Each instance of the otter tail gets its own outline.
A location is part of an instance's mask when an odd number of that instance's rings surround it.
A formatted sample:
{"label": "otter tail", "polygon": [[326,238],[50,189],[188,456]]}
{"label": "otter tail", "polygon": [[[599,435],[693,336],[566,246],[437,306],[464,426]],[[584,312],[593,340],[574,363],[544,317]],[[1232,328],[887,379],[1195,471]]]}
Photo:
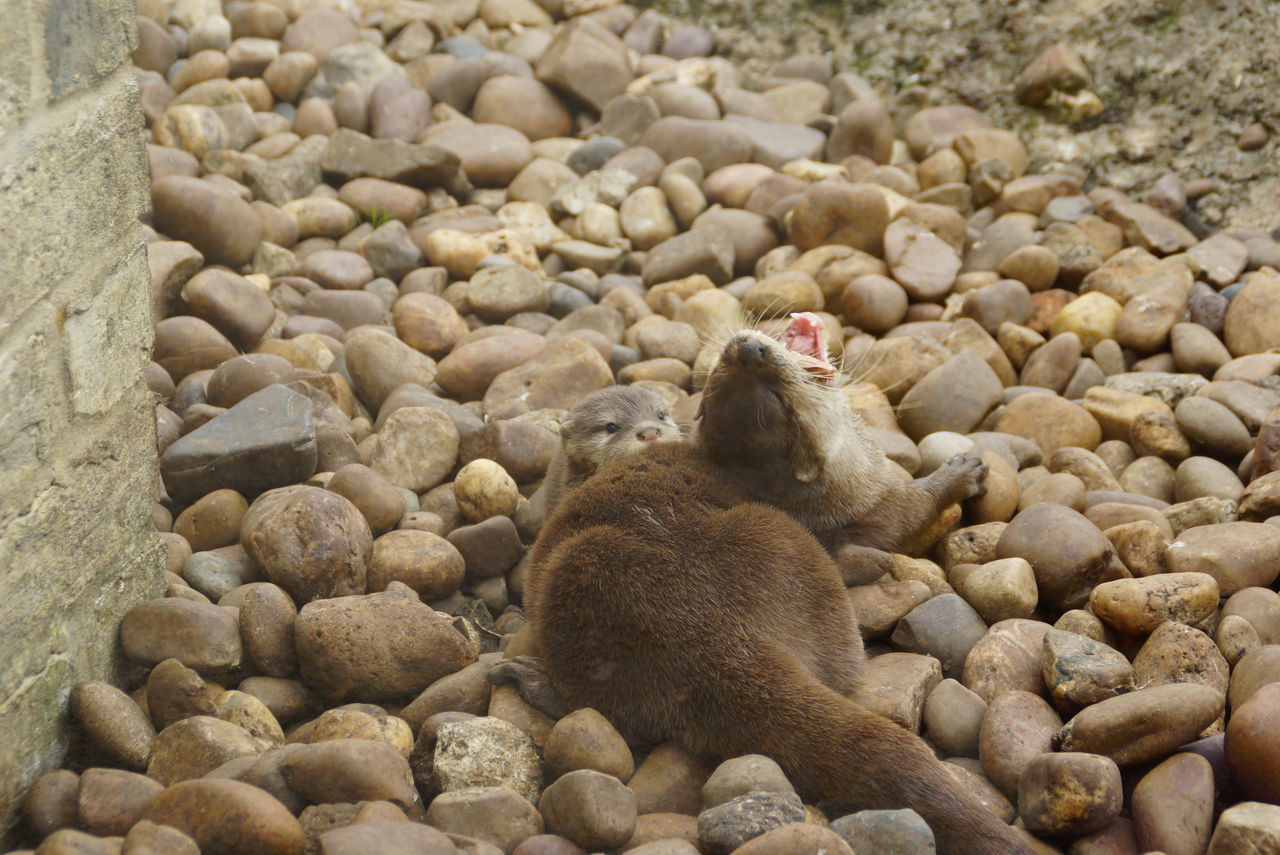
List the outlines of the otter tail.
{"label": "otter tail", "polygon": [[[939,855],[1035,855],[1026,837],[1006,824],[953,777],[922,740],[891,721],[868,711],[822,684],[785,652],[755,649],[736,661],[722,663],[722,679],[691,709],[702,709],[701,726],[694,726],[706,750],[725,756],[759,752],[776,760],[805,799],[832,803],[844,810],[913,808],[934,830]],[[723,722],[739,723],[741,727],[723,728]]]}

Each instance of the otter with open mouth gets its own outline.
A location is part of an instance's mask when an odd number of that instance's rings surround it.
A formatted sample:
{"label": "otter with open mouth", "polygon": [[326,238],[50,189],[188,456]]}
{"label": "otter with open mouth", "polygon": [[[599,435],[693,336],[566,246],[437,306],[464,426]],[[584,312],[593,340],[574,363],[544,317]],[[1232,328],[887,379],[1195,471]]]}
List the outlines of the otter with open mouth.
{"label": "otter with open mouth", "polygon": [[[712,375],[716,386],[705,401],[709,432],[695,443],[663,443],[598,471],[565,497],[544,526],[533,548],[525,605],[541,663],[526,657],[503,661],[490,672],[495,682],[516,686],[536,706],[597,709],[632,743],[646,746],[672,740],[693,753],[721,759],[756,752],[775,758],[804,798],[842,810],[913,808],[932,826],[943,855],[1032,855],[1031,845],[960,784],[920,738],[851,701],[865,663],[861,640],[837,565],[806,525],[846,527],[858,511],[884,507],[879,500],[823,512],[818,500],[822,491],[841,496],[841,479],[877,478],[870,439],[854,454],[844,445],[861,443],[866,427],[844,428],[850,416],[841,396],[816,385],[809,375],[826,372],[757,332],[734,335]],[[806,348],[811,329],[801,323],[792,342]],[[794,512],[766,500],[788,501],[797,496]],[[786,478],[786,486],[760,485],[769,478]],[[752,477],[752,459],[767,467]]]}
{"label": "otter with open mouth", "polygon": [[838,374],[827,358],[824,325],[810,312],[793,316],[779,342],[759,332],[743,331],[732,337],[707,376],[696,437],[697,447],[728,477],[759,500],[776,506],[795,516],[833,550],[848,543],[890,551],[904,551],[919,540],[948,506],[981,493],[986,467],[978,457],[956,457],[925,478],[904,481],[886,457],[878,441],[841,389],[830,384]]}

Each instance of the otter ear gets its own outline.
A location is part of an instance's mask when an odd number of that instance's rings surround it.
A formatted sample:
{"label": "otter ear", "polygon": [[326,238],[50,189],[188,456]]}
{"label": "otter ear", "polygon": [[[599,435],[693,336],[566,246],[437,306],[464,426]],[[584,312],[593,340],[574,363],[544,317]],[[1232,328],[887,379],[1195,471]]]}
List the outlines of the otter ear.
{"label": "otter ear", "polygon": [[569,421],[565,421],[560,424],[559,433],[562,441],[566,441],[569,439],[572,429],[572,423]]}

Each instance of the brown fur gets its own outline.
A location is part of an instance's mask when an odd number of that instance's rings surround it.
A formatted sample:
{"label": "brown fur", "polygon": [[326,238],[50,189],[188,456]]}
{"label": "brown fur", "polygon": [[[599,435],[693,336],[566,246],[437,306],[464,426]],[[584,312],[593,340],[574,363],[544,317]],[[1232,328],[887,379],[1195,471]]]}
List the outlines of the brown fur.
{"label": "brown fur", "polygon": [[699,449],[730,479],[757,499],[790,512],[833,549],[847,542],[890,551],[907,551],[948,506],[980,492],[986,468],[977,457],[955,459],[925,478],[905,482],[891,465],[875,437],[840,388],[817,382],[783,346],[762,333],[744,330],[730,339],[708,377],[696,439]]}
{"label": "brown fur", "polygon": [[602,470],[567,497],[546,524],[533,550],[527,605],[549,687],[572,708],[593,706],[631,740],[650,744],[672,740],[697,753],[721,758],[760,752],[777,760],[806,799],[826,801],[841,810],[913,807],[932,825],[943,855],[1031,855],[1028,845],[955,780],[921,740],[888,720],[864,710],[847,697],[857,686],[863,661],[862,645],[838,570],[816,538],[789,514],[758,502],[690,444],[670,443]]}

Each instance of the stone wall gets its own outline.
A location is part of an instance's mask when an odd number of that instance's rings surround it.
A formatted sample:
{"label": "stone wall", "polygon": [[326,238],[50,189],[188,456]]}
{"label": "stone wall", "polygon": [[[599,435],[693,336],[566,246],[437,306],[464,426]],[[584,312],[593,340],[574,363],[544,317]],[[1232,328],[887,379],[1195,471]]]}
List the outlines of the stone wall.
{"label": "stone wall", "polygon": [[83,679],[120,677],[116,637],[120,617],[131,605],[161,590],[163,561],[151,521],[157,482],[153,404],[143,377],[152,337],[147,256],[138,217],[148,203],[144,136],[130,56],[137,35],[132,0],[6,0],[0,36],[0,462],[0,735],[0,841],[12,827],[20,799],[33,777],[60,762],[68,744],[67,701],[71,684]]}

